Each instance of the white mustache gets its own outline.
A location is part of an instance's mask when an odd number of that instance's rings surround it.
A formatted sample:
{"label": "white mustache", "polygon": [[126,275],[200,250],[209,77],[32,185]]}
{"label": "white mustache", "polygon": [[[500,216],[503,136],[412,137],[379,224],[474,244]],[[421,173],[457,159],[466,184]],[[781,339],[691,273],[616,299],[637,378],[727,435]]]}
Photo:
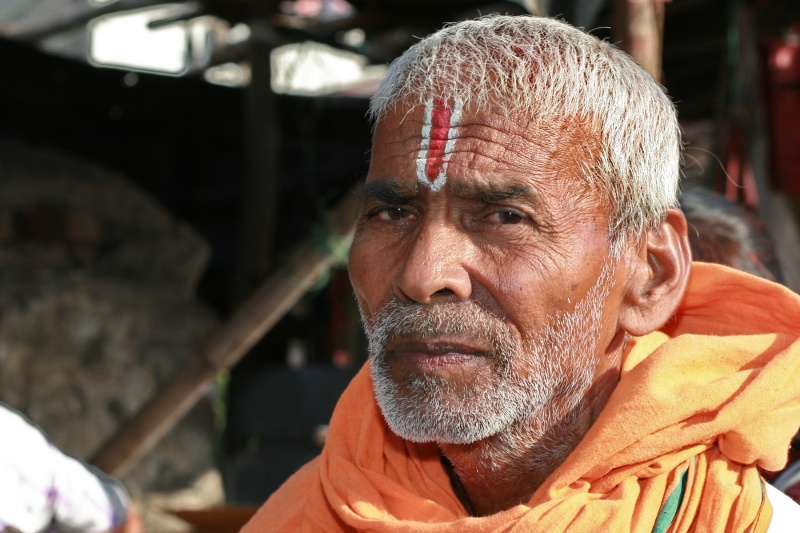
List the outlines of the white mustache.
{"label": "white mustache", "polygon": [[420,341],[444,336],[467,337],[472,342],[492,349],[490,356],[505,358],[516,346],[516,341],[509,327],[503,320],[487,311],[471,300],[430,305],[423,305],[412,302],[403,302],[394,297],[376,313],[371,323],[365,322],[370,354],[374,357],[385,352],[386,346],[399,339],[410,338]]}

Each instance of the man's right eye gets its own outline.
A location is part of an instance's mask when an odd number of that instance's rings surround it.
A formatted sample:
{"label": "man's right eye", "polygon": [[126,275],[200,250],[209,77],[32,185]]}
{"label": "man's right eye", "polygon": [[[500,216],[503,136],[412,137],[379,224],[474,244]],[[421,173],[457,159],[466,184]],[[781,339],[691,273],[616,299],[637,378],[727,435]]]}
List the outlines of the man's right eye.
{"label": "man's right eye", "polygon": [[374,212],[373,216],[381,220],[388,221],[392,221],[401,220],[407,218],[411,215],[410,211],[404,208],[400,207],[385,207]]}

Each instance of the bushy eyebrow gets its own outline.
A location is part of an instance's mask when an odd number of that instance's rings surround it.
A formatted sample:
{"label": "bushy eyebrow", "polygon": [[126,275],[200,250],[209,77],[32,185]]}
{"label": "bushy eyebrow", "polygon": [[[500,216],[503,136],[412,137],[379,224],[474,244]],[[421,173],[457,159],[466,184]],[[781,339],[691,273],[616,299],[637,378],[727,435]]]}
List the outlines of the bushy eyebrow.
{"label": "bushy eyebrow", "polygon": [[[517,182],[488,184],[480,183],[469,183],[450,181],[445,185],[445,189],[449,189],[455,196],[471,201],[487,204],[492,204],[511,199],[524,202],[536,209],[543,210],[545,203],[536,189],[528,185]],[[422,195],[429,194],[427,188],[418,186],[416,182],[412,185],[399,180],[389,179],[369,182],[363,186],[360,193],[362,206],[368,200],[378,201],[383,204],[392,205],[401,205],[408,204],[417,199]],[[433,194],[440,194],[445,191],[441,191]]]}
{"label": "bushy eyebrow", "polygon": [[517,183],[509,184],[491,184],[457,183],[453,182],[449,184],[456,195],[472,200],[489,204],[499,202],[510,199],[515,199],[522,200],[535,206],[540,206],[542,202],[540,197],[536,190],[529,186]]}
{"label": "bushy eyebrow", "polygon": [[383,203],[393,205],[406,204],[418,196],[419,192],[417,187],[412,188],[395,180],[380,180],[368,183],[363,186],[360,194],[362,203],[369,199],[376,199]]}

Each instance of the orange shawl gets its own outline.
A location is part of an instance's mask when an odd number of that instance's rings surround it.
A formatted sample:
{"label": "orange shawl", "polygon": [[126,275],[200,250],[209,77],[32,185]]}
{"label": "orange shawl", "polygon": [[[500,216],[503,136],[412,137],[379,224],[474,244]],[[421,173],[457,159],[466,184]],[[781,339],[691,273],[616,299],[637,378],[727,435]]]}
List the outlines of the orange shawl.
{"label": "orange shawl", "polygon": [[[523,531],[593,533],[598,531],[633,532],[672,531],[725,532],[766,531],[771,517],[771,507],[763,495],[763,482],[755,466],[777,471],[785,465],[789,443],[800,422],[800,297],[778,285],[717,265],[695,264],[689,289],[674,319],[660,331],[634,340],[626,350],[620,382],[600,416],[570,456],[533,495],[529,502],[487,517],[469,517],[452,490],[435,445],[407,443],[389,431],[374,400],[369,372],[364,367],[342,396],[334,412],[327,441],[321,456],[302,468],[269,499],[243,531],[317,532],[322,531],[424,532],[458,531],[479,532]],[[674,508],[666,524],[655,528],[660,510]],[[682,497],[670,498],[680,484],[683,488]]]}

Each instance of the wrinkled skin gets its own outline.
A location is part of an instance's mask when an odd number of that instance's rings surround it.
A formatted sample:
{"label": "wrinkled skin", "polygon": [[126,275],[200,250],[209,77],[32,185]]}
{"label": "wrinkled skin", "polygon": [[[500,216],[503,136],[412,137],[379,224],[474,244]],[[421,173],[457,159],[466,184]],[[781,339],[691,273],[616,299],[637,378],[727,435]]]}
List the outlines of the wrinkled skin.
{"label": "wrinkled skin", "polygon": [[[535,337],[556,313],[569,313],[585,297],[610,259],[611,244],[608,235],[608,205],[578,177],[578,166],[592,160],[597,146],[587,128],[569,121],[531,123],[517,116],[465,110],[443,188],[438,193],[416,180],[416,162],[421,140],[422,108],[400,107],[378,123],[373,140],[372,159],[350,258],[350,275],[366,326],[389,300],[415,303],[423,307],[470,300],[503,321],[520,344]],[[627,334],[654,329],[655,322],[639,309],[645,287],[652,294],[657,277],[648,266],[648,244],[645,236],[629,244],[613,268],[598,330],[589,333],[597,336],[590,391],[575,418],[566,447],[572,449],[605,404],[618,379],[621,355]],[[454,390],[479,392],[499,378],[487,352],[492,350],[467,333],[422,339],[410,337],[392,338],[385,348],[390,375],[402,394],[410,375],[430,374],[455,385]],[[511,472],[505,477],[479,472],[486,453],[504,454],[499,435],[471,443],[438,443],[453,465],[475,514],[489,514],[526,501],[556,464],[544,472]],[[576,358],[560,360],[560,371],[568,376],[579,371]],[[512,371],[520,378],[537,379],[531,368],[512,363]],[[447,402],[464,401],[464,394],[454,395]],[[673,213],[674,225],[680,226],[681,216]],[[536,444],[524,452],[537,453]],[[552,428],[536,428],[542,434]],[[525,430],[509,427],[506,432]]]}

